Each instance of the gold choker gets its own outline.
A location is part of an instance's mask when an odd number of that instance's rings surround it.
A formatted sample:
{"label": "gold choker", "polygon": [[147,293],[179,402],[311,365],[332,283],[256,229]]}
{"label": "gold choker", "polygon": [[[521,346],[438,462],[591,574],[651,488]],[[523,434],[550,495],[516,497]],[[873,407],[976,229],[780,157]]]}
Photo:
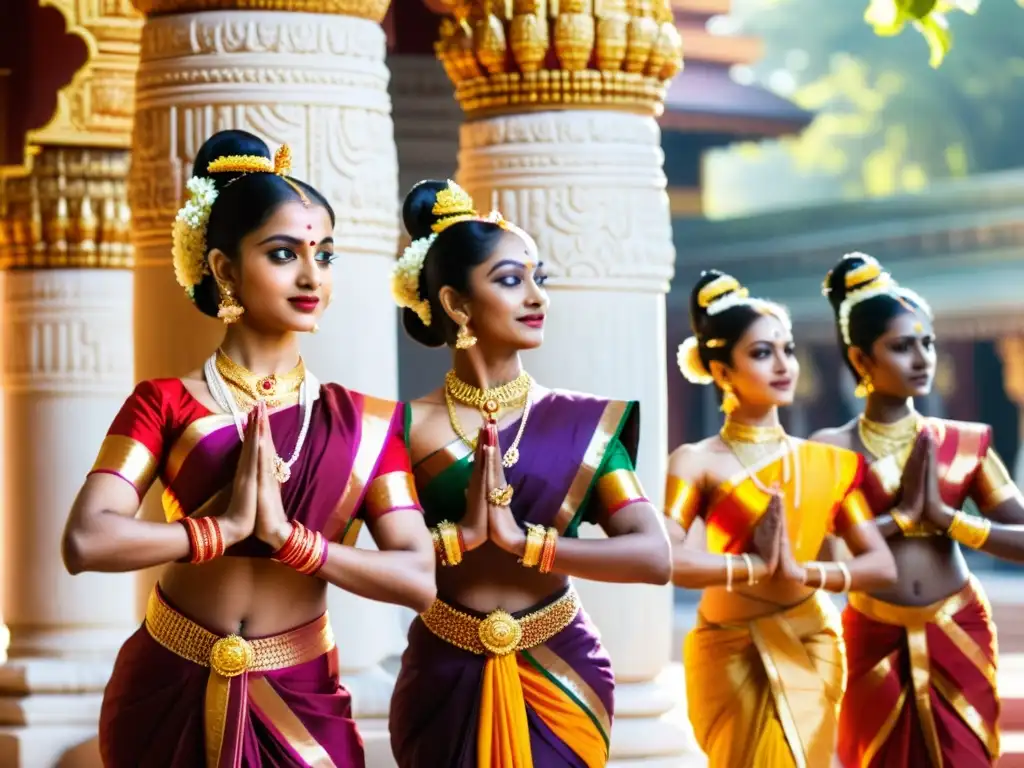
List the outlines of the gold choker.
{"label": "gold choker", "polygon": [[[877,460],[907,450],[908,454],[924,421],[923,417],[915,411],[911,413],[895,422],[883,423],[869,419],[862,414],[858,419],[858,434],[863,445]],[[903,461],[904,463],[907,457],[901,457]]]}
{"label": "gold choker", "polygon": [[301,357],[295,368],[283,374],[258,375],[235,362],[218,348],[215,362],[217,371],[228,386],[236,402],[241,408],[248,409],[260,400],[264,400],[269,408],[275,408],[298,399],[299,390],[305,378],[305,367]]}
{"label": "gold choker", "polygon": [[474,450],[477,446],[477,438],[470,438],[461,427],[455,408],[456,401],[478,409],[485,421],[496,421],[497,414],[503,408],[523,407],[523,412],[517,433],[512,443],[501,459],[505,468],[512,468],[519,460],[519,444],[523,435],[530,411],[530,391],[533,379],[524,371],[515,379],[501,386],[487,389],[481,389],[465,383],[451,370],[446,374],[445,385],[445,398],[451,426],[457,437]]}
{"label": "gold choker", "polygon": [[780,442],[786,438],[786,433],[780,424],[766,427],[746,424],[732,419],[727,419],[719,433],[722,440],[728,443],[760,444]]}

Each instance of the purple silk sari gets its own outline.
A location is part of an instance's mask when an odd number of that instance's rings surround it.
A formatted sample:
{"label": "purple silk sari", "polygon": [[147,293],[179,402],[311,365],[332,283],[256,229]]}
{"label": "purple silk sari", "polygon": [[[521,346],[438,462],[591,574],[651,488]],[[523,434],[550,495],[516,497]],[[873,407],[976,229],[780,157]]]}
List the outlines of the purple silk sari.
{"label": "purple silk sari", "polygon": [[[363,768],[363,745],[352,719],[350,697],[339,682],[337,652],[327,629],[313,653],[320,654],[288,668],[246,672],[226,680],[200,664],[189,661],[158,642],[146,623],[122,646],[105,693],[100,720],[100,746],[105,768],[254,768],[258,766]],[[403,407],[393,402],[366,397],[334,385],[324,385],[314,406],[305,445],[281,494],[287,516],[340,542],[363,514],[366,491],[388,446],[401,441]],[[177,396],[169,385],[148,399],[130,398],[110,433],[118,440],[134,439],[159,449],[158,472],[165,485],[164,508],[169,522],[193,513],[216,514],[226,507],[241,445],[230,416],[197,412],[195,400]],[[293,407],[274,412],[270,418],[278,453],[290,455],[301,426],[299,408]],[[230,549],[230,556],[268,557],[268,546],[252,537]],[[155,447],[150,436],[131,434],[134,425],[152,424],[159,415],[167,442]],[[112,472],[133,482],[128,461],[121,466],[100,462],[94,471]],[[223,693],[220,709],[214,713],[211,692],[216,683]],[[174,609],[162,594],[158,601]],[[218,717],[222,726],[211,726]]]}
{"label": "purple silk sari", "polygon": [[[637,404],[609,401],[585,395],[555,391],[534,405],[520,447],[520,461],[505,474],[515,491],[510,508],[518,521],[556,527],[562,535],[574,536],[581,522],[594,522],[598,509],[589,501],[595,480],[602,474],[604,453],[612,440],[620,440],[634,461],[639,431]],[[605,763],[613,713],[614,679],[610,662],[595,628],[582,608],[566,628],[539,646],[517,652],[517,661],[522,676],[532,762],[536,768],[594,768]],[[489,658],[460,649],[439,638],[418,619],[413,622],[391,706],[390,727],[393,752],[400,768],[492,768],[477,765],[477,746],[481,709],[481,690]],[[472,469],[472,455],[464,443],[454,441],[413,468],[424,511],[430,526],[443,519],[458,520],[464,512],[464,494]],[[504,449],[512,442],[519,422],[502,427],[498,440]],[[517,616],[533,613],[561,597],[564,590]],[[456,609],[480,619],[485,616],[457,604]]]}

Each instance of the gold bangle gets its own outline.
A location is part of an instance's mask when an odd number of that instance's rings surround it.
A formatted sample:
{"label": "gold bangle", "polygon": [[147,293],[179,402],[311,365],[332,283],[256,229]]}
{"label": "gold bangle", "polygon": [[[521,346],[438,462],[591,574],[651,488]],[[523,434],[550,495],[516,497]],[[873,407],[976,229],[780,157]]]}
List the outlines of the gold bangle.
{"label": "gold bangle", "polygon": [[462,551],[459,542],[458,531],[455,525],[448,521],[442,521],[436,526],[444,549],[446,560],[450,566],[456,566],[462,561]]}
{"label": "gold bangle", "polygon": [[431,536],[435,551],[442,566],[448,566],[448,562],[446,557],[443,543],[439,532],[436,527],[430,529]]}
{"label": "gold bangle", "polygon": [[841,561],[836,564],[843,576],[843,582],[842,593],[846,593],[849,592],[852,584],[852,576],[846,563]]}
{"label": "gold bangle", "polygon": [[549,573],[553,568],[558,539],[558,531],[553,527],[549,527],[546,531],[538,569],[540,573]]}
{"label": "gold bangle", "polygon": [[962,511],[956,511],[946,534],[952,539],[969,548],[979,550],[986,542],[991,530],[991,523],[988,519],[966,514]]}
{"label": "gold bangle", "polygon": [[519,561],[525,568],[531,568],[537,565],[540,561],[545,541],[545,537],[546,533],[544,527],[534,524],[527,524],[527,529],[526,542],[523,556]]}

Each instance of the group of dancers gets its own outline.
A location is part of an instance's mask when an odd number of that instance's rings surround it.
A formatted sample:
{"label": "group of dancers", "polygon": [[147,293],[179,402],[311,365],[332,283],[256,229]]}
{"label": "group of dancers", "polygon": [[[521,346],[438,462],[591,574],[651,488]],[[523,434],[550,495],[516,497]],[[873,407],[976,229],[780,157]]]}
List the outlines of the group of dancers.
{"label": "group of dancers", "polygon": [[[702,590],[698,621],[684,648],[688,712],[698,741],[714,768],[988,766],[999,757],[995,630],[984,595],[964,564],[961,545],[1024,562],[1024,499],[993,450],[990,427],[922,417],[911,404],[932,386],[936,342],[929,307],[864,254],[845,256],[824,281],[843,351],[865,400],[864,412],[849,424],[800,440],[783,432],[777,409],[792,403],[799,372],[786,309],[752,296],[731,275],[705,271],[691,293],[692,336],[680,346],[679,365],[689,381],[718,388],[726,421],[720,433],[670,456],[664,515],[649,502],[634,471],[640,429],[637,403],[545,388],[521,367],[519,354],[541,344],[548,305],[544,266],[531,236],[497,212],[485,213],[452,181],[421,181],[406,195],[402,216],[412,240],[394,269],[392,288],[407,332],[425,346],[451,348],[452,368],[436,389],[411,403],[397,403],[317,380],[300,359],[298,333],[314,332],[331,299],[335,212],[318,190],[290,175],[288,154],[243,131],[222,131],[201,147],[172,233],[175,277],[197,309],[226,323],[223,341],[200,368],[179,378],[141,381],[117,415],[68,517],[62,552],[69,571],[124,572],[165,565],[142,624],[121,649],[103,699],[99,743],[106,768],[362,767],[366,762],[326,612],[326,584],[415,610],[389,712],[391,747],[399,768],[599,768],[608,762],[614,703],[614,669],[570,579],[675,585]],[[166,524],[136,519],[141,500],[159,477]],[[378,545],[375,551],[351,546],[364,524]],[[601,525],[606,538],[578,538],[582,523]],[[842,618],[824,593],[850,593]],[[961,511],[970,498],[982,516]]]}

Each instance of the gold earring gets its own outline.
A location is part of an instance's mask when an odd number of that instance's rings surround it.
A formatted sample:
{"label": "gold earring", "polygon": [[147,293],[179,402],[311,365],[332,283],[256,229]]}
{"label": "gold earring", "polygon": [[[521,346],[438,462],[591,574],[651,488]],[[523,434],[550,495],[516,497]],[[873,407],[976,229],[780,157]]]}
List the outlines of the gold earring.
{"label": "gold earring", "polygon": [[218,282],[221,297],[218,307],[217,317],[221,319],[226,324],[231,324],[237,322],[241,317],[244,312],[244,308],[233,296],[230,286]]}
{"label": "gold earring", "polygon": [[874,387],[870,374],[864,374],[856,386],[854,393],[857,398],[865,398],[874,392]]}
{"label": "gold earring", "polygon": [[723,395],[720,410],[727,415],[731,414],[739,405],[739,401],[732,387],[729,383],[724,383],[722,386]]}
{"label": "gold earring", "polygon": [[456,348],[462,350],[468,349],[477,343],[477,338],[470,333],[468,329],[468,320],[467,322],[459,325],[459,327],[456,338]]}
{"label": "gold earring", "polygon": [[319,332],[319,326],[316,322],[310,331],[311,334],[315,334]]}

